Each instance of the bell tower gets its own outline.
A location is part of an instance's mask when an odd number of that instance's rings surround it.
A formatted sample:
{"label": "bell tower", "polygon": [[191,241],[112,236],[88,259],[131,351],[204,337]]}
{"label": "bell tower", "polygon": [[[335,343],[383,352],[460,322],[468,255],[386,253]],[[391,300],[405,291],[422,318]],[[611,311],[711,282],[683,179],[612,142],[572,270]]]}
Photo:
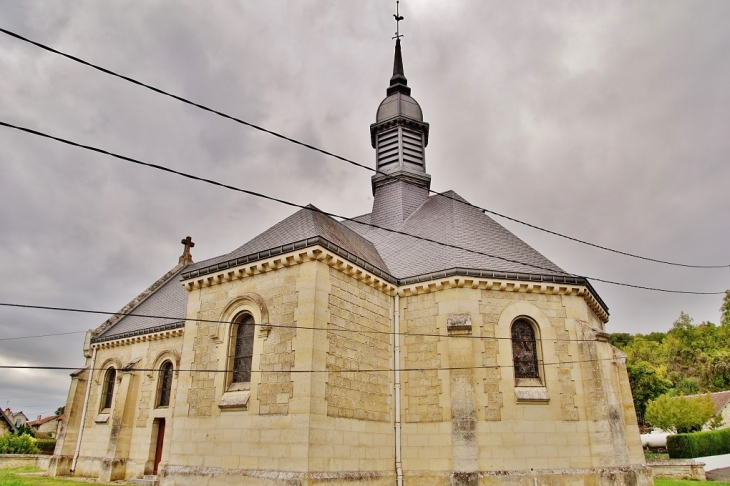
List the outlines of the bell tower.
{"label": "bell tower", "polygon": [[428,144],[429,124],[424,122],[421,107],[410,95],[412,90],[408,85],[404,72],[400,38],[396,40],[393,74],[386,92],[386,97],[378,107],[375,123],[370,126],[371,143],[376,152],[376,168],[378,172],[372,179],[374,195],[379,186],[395,179],[406,178],[419,185],[430,188],[430,176],[426,172],[425,148]]}

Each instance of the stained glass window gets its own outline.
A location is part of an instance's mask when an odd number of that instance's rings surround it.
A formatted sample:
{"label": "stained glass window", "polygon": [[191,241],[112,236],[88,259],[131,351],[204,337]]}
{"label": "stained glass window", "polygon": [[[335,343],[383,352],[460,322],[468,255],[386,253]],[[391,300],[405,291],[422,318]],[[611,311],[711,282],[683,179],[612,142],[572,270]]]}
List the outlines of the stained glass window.
{"label": "stained glass window", "polygon": [[158,397],[158,407],[162,407],[169,406],[171,392],[173,372],[173,364],[169,361],[165,361],[160,369]]}
{"label": "stained glass window", "polygon": [[233,377],[232,382],[236,383],[243,382],[250,382],[251,378],[254,332],[255,327],[253,317],[249,314],[244,314],[237,319],[233,330],[235,342],[233,360]]}
{"label": "stained glass window", "polygon": [[106,371],[104,382],[104,388],[102,400],[103,405],[102,409],[106,409],[111,408],[112,404],[113,395],[116,376],[116,370],[112,367]]}
{"label": "stained glass window", "polygon": [[539,378],[537,348],[534,328],[530,323],[524,320],[517,320],[512,327],[512,344],[515,374],[515,378]]}

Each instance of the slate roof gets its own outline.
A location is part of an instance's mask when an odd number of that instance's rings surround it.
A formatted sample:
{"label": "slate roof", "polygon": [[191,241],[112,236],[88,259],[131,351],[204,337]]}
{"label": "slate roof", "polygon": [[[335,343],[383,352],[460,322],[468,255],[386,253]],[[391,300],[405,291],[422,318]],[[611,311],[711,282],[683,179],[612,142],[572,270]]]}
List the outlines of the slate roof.
{"label": "slate roof", "polygon": [[309,205],[307,209],[302,209],[278,223],[235,250],[227,254],[191,265],[185,269],[185,273],[198,269],[292,243],[310,238],[321,237],[341,247],[378,268],[387,272],[388,268],[373,244],[361,235],[334,219],[320,212],[315,206]]}
{"label": "slate roof", "polygon": [[143,331],[152,332],[156,329],[173,327],[178,323],[185,320],[187,304],[187,292],[182,286],[179,278],[182,268],[170,276],[167,281],[140,303],[128,311],[135,314],[161,316],[166,318],[150,318],[127,315],[121,318],[110,327],[94,338],[94,342],[104,341],[125,336]]}
{"label": "slate roof", "polygon": [[[517,272],[527,274],[551,276],[567,276],[566,272],[477,208],[462,203],[467,202],[452,190],[439,195],[428,196],[419,207],[403,221],[392,221],[387,228],[436,241],[431,242],[349,221],[343,223],[373,242],[392,274],[399,279],[436,272],[457,267],[503,272]],[[415,186],[405,184],[393,199],[392,206],[401,204],[402,191],[419,191]],[[369,223],[375,217],[370,213],[354,219],[362,223]],[[462,250],[454,247],[466,248],[471,251]]]}
{"label": "slate roof", "polygon": [[[375,206],[377,214],[370,213],[342,222],[326,215],[313,206],[298,211],[229,253],[182,268],[131,311],[136,314],[159,315],[169,319],[125,316],[94,338],[94,342],[115,339],[130,335],[152,332],[161,327],[175,325],[186,318],[187,293],[179,281],[192,272],[202,274],[218,270],[218,266],[243,257],[250,257],[252,261],[275,254],[272,249],[278,248],[278,253],[289,251],[298,241],[301,247],[312,246],[320,237],[384,272],[388,279],[402,283],[410,279],[450,270],[460,274],[469,271],[521,275],[509,278],[523,279],[527,276],[534,280],[572,277],[559,267],[480,210],[466,204],[464,199],[453,191],[429,197],[424,189],[399,181],[378,194]],[[406,233],[430,240],[426,241],[387,230]],[[380,228],[372,226],[374,220]]]}

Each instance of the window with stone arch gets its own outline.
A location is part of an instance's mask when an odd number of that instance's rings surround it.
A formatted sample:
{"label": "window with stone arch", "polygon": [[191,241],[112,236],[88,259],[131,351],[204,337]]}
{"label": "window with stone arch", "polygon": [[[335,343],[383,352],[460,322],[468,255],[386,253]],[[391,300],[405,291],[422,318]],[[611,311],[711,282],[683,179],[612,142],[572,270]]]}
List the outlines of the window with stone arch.
{"label": "window with stone arch", "polygon": [[102,394],[101,407],[102,410],[110,409],[112,405],[114,390],[116,379],[116,369],[113,367],[109,367],[106,371],[104,377]]}
{"label": "window with stone arch", "polygon": [[526,379],[540,379],[539,366],[538,345],[534,323],[524,318],[519,318],[512,323],[511,334],[515,379],[517,380]]}
{"label": "window with stone arch", "polygon": [[174,368],[170,360],[165,360],[160,367],[158,379],[157,399],[157,403],[156,407],[169,407],[170,402]]}
{"label": "window with stone arch", "polygon": [[246,383],[250,383],[251,379],[254,338],[255,324],[253,316],[248,313],[240,313],[233,321],[231,328],[231,342],[229,360],[231,364],[231,385]]}

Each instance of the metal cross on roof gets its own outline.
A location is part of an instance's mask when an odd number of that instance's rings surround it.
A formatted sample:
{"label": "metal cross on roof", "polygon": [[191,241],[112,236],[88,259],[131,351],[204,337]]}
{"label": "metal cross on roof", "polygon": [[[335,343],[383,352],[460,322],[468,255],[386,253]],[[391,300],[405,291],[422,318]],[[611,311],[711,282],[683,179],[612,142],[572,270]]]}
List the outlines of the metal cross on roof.
{"label": "metal cross on roof", "polygon": [[396,14],[393,15],[396,21],[397,28],[396,31],[395,36],[391,38],[393,39],[398,39],[404,36],[399,33],[399,22],[405,18],[399,14],[399,0],[397,0],[396,3]]}

